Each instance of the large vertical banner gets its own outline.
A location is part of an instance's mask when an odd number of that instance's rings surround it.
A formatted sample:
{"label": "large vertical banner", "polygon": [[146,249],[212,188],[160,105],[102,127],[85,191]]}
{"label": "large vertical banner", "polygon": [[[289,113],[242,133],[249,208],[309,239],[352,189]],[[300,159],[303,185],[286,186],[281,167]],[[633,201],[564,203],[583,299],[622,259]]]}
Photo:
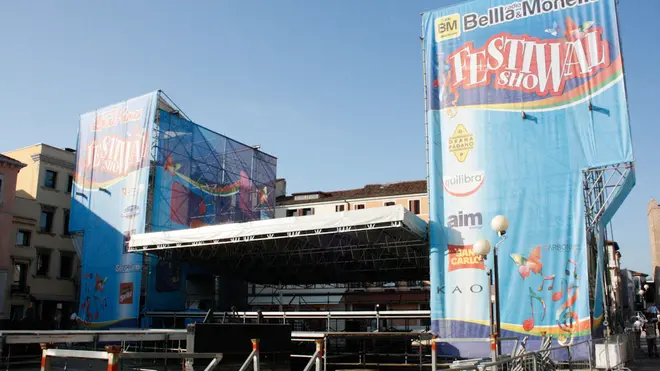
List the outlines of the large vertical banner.
{"label": "large vertical banner", "polygon": [[78,137],[76,167],[70,222],[70,231],[83,232],[82,265],[79,317],[84,326],[97,328],[117,326],[136,327],[139,308],[142,262],[142,255],[125,253],[125,242],[130,235],[144,232],[147,209],[147,192],[152,130],[157,104],[157,92],[142,96],[81,115]]}
{"label": "large vertical banner", "polygon": [[[544,334],[552,335],[559,344],[570,344],[590,335],[603,319],[602,310],[590,313],[588,267],[582,182],[582,169],[633,160],[616,11],[614,0],[477,0],[423,14],[423,28],[429,138],[430,219],[431,233],[432,326],[434,333],[444,338],[489,337],[489,305],[487,269],[493,266],[492,258],[485,260],[471,252],[474,242],[486,238],[493,246],[498,239],[490,226],[491,219],[499,213],[510,220],[508,238],[498,247],[502,336],[529,336],[535,340]],[[488,353],[488,346],[469,348],[456,342],[451,349],[465,356]]]}

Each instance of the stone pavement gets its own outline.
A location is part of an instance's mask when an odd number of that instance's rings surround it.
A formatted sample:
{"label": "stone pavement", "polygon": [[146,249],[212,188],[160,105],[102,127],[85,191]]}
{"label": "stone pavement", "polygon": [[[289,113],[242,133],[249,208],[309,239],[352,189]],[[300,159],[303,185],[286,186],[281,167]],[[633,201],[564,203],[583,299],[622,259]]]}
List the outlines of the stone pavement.
{"label": "stone pavement", "polygon": [[634,362],[629,362],[626,366],[632,371],[660,371],[660,358],[649,358],[645,339],[641,339],[641,349],[636,349],[635,353]]}

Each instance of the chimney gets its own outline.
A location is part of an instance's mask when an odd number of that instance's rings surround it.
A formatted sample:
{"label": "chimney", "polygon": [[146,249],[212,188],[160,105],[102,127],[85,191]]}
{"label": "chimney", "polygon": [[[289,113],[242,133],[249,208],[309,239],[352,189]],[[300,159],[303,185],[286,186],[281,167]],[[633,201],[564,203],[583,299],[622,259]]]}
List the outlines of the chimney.
{"label": "chimney", "polygon": [[286,196],[286,179],[284,178],[279,178],[281,179],[276,179],[276,184],[275,197],[277,198],[281,197]]}

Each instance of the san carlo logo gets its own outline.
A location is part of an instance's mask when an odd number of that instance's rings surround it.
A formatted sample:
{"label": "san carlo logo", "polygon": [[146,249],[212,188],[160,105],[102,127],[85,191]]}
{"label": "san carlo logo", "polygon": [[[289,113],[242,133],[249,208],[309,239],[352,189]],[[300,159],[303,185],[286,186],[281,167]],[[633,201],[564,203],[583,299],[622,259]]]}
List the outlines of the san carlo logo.
{"label": "san carlo logo", "polygon": [[464,173],[451,176],[447,176],[443,177],[443,186],[445,191],[449,194],[455,197],[467,197],[477,192],[483,184],[485,177],[484,171],[477,171],[469,173]]}
{"label": "san carlo logo", "polygon": [[466,159],[471,150],[474,149],[474,135],[470,134],[465,127],[460,123],[456,128],[453,133],[449,138],[449,152],[453,153],[458,161],[462,164]]}
{"label": "san carlo logo", "polygon": [[448,272],[461,269],[469,269],[467,268],[485,270],[484,262],[482,257],[474,253],[473,249],[473,245],[456,245],[448,244]]}

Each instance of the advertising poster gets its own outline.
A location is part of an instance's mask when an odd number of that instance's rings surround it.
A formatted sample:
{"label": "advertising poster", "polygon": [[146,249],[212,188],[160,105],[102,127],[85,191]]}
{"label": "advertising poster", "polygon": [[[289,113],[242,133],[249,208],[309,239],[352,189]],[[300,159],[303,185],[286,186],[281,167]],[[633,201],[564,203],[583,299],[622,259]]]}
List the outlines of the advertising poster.
{"label": "advertising poster", "polygon": [[[275,205],[275,190],[276,158],[198,125],[178,115],[159,109],[156,131],[157,141],[154,146],[155,166],[153,185],[153,206],[151,230],[155,232],[200,227],[219,224],[236,223],[273,218]],[[185,310],[186,274],[193,269],[177,262],[159,260],[152,255],[150,259],[151,273],[148,285],[147,310]]]}
{"label": "advertising poster", "polygon": [[[506,238],[498,250],[502,337],[530,337],[531,344],[545,334],[554,336],[555,344],[568,345],[590,336],[603,320],[602,309],[591,313],[589,294],[589,272],[582,171],[586,168],[620,163],[633,160],[615,0],[477,0],[423,14],[424,59],[427,91],[427,110],[429,149],[432,331],[441,338],[489,338],[489,294],[487,270],[493,266],[492,252],[488,260],[474,255],[472,248],[476,241],[487,238],[493,247],[499,238],[489,224],[495,215],[505,215],[510,223]],[[489,355],[489,346],[449,342],[441,351],[468,357]]]}
{"label": "advertising poster", "polygon": [[152,128],[157,101],[157,92],[143,96],[116,104],[81,116],[78,137],[76,167],[69,229],[73,232],[83,232],[82,265],[80,306],[78,315],[83,326],[93,328],[120,327],[137,327],[142,266],[142,255],[125,253],[125,242],[132,234],[145,232],[146,196],[149,170]]}

